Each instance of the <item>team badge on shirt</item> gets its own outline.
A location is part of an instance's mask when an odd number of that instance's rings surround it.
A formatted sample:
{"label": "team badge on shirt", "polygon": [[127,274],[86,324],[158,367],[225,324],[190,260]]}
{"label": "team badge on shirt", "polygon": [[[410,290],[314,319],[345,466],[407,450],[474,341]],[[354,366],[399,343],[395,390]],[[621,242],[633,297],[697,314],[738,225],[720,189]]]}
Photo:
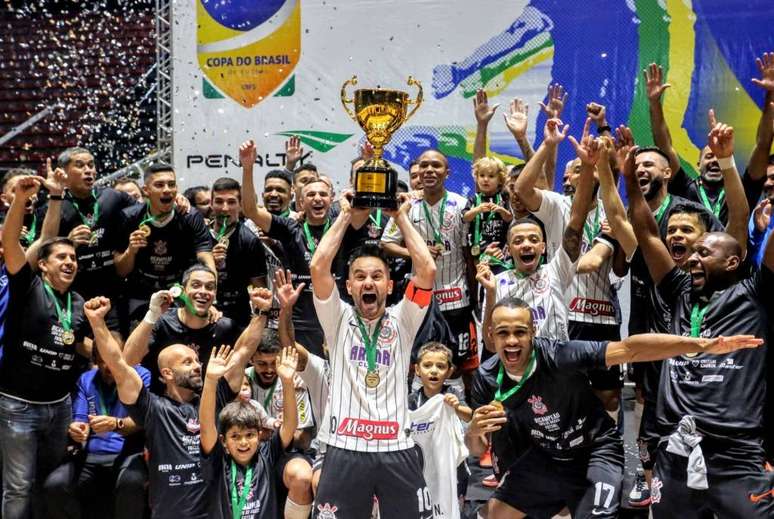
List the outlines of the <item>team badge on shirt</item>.
{"label": "team badge on shirt", "polygon": [[542,416],[548,412],[547,406],[542,402],[542,397],[533,395],[528,400],[532,407],[532,410],[534,414]]}
{"label": "team badge on shirt", "polygon": [[168,251],[167,244],[167,242],[162,240],[158,240],[154,242],[154,254],[157,255],[166,255]]}
{"label": "team badge on shirt", "polygon": [[326,503],[322,505],[318,505],[318,519],[336,519],[336,514],[334,513],[338,510],[337,506],[329,504],[330,503]]}
{"label": "team badge on shirt", "polygon": [[200,425],[198,419],[194,418],[189,418],[186,424],[187,431],[188,430],[191,434],[196,434],[200,432]]}
{"label": "team badge on shirt", "polygon": [[661,499],[661,490],[663,486],[663,482],[657,477],[652,478],[650,493],[651,491],[651,503],[660,503]]}

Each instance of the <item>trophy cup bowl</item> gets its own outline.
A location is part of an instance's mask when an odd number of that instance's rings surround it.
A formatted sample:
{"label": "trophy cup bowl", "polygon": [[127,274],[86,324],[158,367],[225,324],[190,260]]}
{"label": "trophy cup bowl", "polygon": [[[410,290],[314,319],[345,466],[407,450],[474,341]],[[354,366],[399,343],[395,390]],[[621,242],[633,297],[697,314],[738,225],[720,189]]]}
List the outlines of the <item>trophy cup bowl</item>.
{"label": "trophy cup bowl", "polygon": [[[395,209],[397,205],[397,171],[386,161],[382,157],[384,148],[394,134],[416,111],[422,103],[423,95],[421,84],[412,77],[408,77],[408,85],[418,87],[416,99],[411,100],[408,93],[403,91],[377,88],[373,89],[357,89],[352,100],[347,97],[346,90],[348,86],[357,84],[357,77],[353,76],[342,85],[341,94],[342,103],[347,113],[363,130],[374,151],[373,157],[369,159],[355,173],[353,207],[364,208],[378,208]],[[349,104],[354,105],[354,112],[349,108]],[[412,111],[408,111],[409,105],[414,105]]]}

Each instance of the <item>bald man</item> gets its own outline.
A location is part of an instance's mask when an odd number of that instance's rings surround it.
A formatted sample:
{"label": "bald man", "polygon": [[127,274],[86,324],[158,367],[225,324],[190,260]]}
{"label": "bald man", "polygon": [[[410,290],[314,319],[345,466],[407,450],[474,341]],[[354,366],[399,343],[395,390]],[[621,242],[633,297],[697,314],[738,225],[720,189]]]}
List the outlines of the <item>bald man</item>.
{"label": "bald man", "polygon": [[[196,351],[180,343],[167,346],[158,355],[158,367],[166,392],[161,396],[148,392],[137,373],[123,357],[119,346],[108,330],[104,319],[110,308],[110,301],[102,296],[87,302],[83,307],[87,318],[94,328],[95,342],[101,356],[114,376],[120,400],[127,406],[130,415],[146,432],[146,445],[149,451],[150,499],[153,519],[176,519],[181,518],[206,519],[209,496],[199,468],[200,460],[199,420],[198,416],[199,396],[202,386],[202,369]],[[250,324],[236,343],[231,366],[219,385],[217,393],[218,408],[233,400],[240,390],[246,364],[256,349],[265,325],[267,313],[271,306],[271,292],[264,288],[250,290],[251,306],[254,310]]]}

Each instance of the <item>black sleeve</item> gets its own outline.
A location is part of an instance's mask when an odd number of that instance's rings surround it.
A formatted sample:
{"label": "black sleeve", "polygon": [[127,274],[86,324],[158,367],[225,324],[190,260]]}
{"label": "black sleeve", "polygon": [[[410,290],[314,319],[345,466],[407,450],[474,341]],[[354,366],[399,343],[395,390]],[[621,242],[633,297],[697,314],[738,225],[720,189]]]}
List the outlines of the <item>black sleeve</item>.
{"label": "black sleeve", "polygon": [[766,265],[762,263],[759,271],[754,274],[754,279],[757,285],[755,291],[758,301],[766,311],[770,318],[774,315],[774,304],[772,304],[774,289],[774,273]]}
{"label": "black sleeve", "polygon": [[490,403],[494,397],[494,390],[487,380],[486,375],[480,367],[475,373],[473,378],[471,392],[471,406],[474,410]]}
{"label": "black sleeve", "polygon": [[133,206],[137,204],[141,203],[128,194],[124,192],[113,189],[114,193],[116,194],[118,198],[117,206],[122,209],[122,210]]}
{"label": "black sleeve", "polygon": [[288,218],[275,215],[272,215],[271,225],[269,229],[268,236],[282,243],[289,243],[293,238],[291,230],[293,226],[298,224],[295,221]]}
{"label": "black sleeve", "polygon": [[549,345],[543,348],[547,356],[551,357],[558,370],[573,370],[585,372],[594,369],[606,369],[606,353],[608,341],[590,341],[572,340],[566,342],[550,341]]}
{"label": "black sleeve", "polygon": [[211,482],[216,485],[220,484],[218,481],[223,473],[223,464],[224,454],[222,444],[220,440],[217,440],[211,452],[207,455],[200,447],[202,478],[206,481]]}
{"label": "black sleeve", "polygon": [[205,252],[211,252],[212,248],[212,240],[203,218],[198,211],[191,211],[184,216],[189,225],[191,232],[191,238],[196,253]]}
{"label": "black sleeve", "polygon": [[685,290],[685,276],[679,267],[675,266],[661,281],[657,286],[658,294],[662,299],[670,308],[674,308],[680,296]]}
{"label": "black sleeve", "polygon": [[124,252],[128,247],[130,234],[135,230],[135,226],[132,225],[132,219],[129,212],[129,208],[122,210],[119,218],[120,224],[116,233],[116,237],[113,241],[113,246],[114,252]]}
{"label": "black sleeve", "polygon": [[261,454],[265,456],[268,466],[271,467],[275,466],[277,462],[285,451],[282,445],[280,434],[274,433],[268,442],[264,443],[265,449],[261,448]]}
{"label": "black sleeve", "polygon": [[685,198],[689,198],[689,185],[691,180],[682,167],[670,178],[668,185],[668,190],[671,194]]}
{"label": "black sleeve", "polygon": [[257,277],[265,277],[267,274],[267,267],[264,249],[259,239],[251,236],[246,250],[248,267],[248,274],[250,278]]}
{"label": "black sleeve", "polygon": [[755,180],[750,177],[748,170],[746,170],[742,178],[743,187],[751,213],[757,204],[760,198],[766,178],[765,174],[760,180]]}
{"label": "black sleeve", "polygon": [[15,274],[8,273],[8,306],[23,305],[28,298],[27,295],[32,285],[35,276],[29,263],[25,262],[24,266]]}

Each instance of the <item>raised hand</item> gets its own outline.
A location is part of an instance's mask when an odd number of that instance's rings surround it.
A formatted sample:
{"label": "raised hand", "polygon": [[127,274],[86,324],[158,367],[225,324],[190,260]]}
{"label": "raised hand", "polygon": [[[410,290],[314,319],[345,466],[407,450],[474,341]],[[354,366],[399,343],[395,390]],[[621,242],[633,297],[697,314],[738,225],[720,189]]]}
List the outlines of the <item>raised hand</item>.
{"label": "raised hand", "polygon": [[589,131],[591,122],[590,116],[585,122],[581,140],[579,143],[571,134],[569,137],[570,142],[572,143],[581,162],[585,164],[595,166],[599,158],[599,152],[602,145],[600,141],[591,136]]}
{"label": "raised hand", "polygon": [[712,151],[716,158],[727,158],[733,156],[734,146],[734,128],[722,123],[716,123],[708,135],[708,145]]}
{"label": "raised hand", "polygon": [[529,107],[521,98],[515,98],[510,103],[508,112],[503,114],[506,125],[513,136],[517,139],[525,138],[528,126],[528,111]]}
{"label": "raised hand", "polygon": [[39,190],[42,183],[41,181],[41,177],[35,176],[21,176],[14,187],[14,197],[17,197],[25,202],[35,196]]}
{"label": "raised hand", "polygon": [[617,166],[619,171],[623,171],[627,156],[631,148],[635,146],[633,134],[630,128],[624,125],[620,125],[616,130],[615,153]]}
{"label": "raised hand", "polygon": [[562,129],[562,121],[557,118],[551,118],[546,121],[544,129],[544,144],[551,146],[556,146],[565,139],[569,130],[569,125],[564,125]]}
{"label": "raised hand", "polygon": [[495,277],[492,272],[490,268],[488,263],[481,261],[477,266],[477,270],[476,279],[481,286],[488,291],[494,291],[496,287],[495,281]]}
{"label": "raised hand", "polygon": [[755,78],[751,79],[754,84],[769,91],[774,91],[774,52],[769,53],[764,53],[761,58],[756,58],[756,63],[761,75],[760,79]]}
{"label": "raised hand", "polygon": [[768,228],[770,222],[772,206],[768,198],[765,198],[760,201],[753,211],[753,216],[754,224],[757,230],[762,233]]}
{"label": "raised hand", "polygon": [[646,95],[650,101],[660,101],[661,97],[666,89],[670,88],[671,84],[667,83],[663,83],[663,67],[652,62],[643,72],[646,84]]}
{"label": "raised hand", "polygon": [[270,290],[264,287],[255,287],[251,285],[248,289],[248,293],[252,306],[267,312],[271,307],[273,295]]}
{"label": "raised hand", "polygon": [[593,120],[597,126],[604,126],[607,124],[606,115],[606,110],[605,106],[594,102],[591,102],[586,105],[587,116]]}
{"label": "raised hand", "polygon": [[109,299],[103,296],[99,296],[89,300],[84,303],[84,313],[88,320],[104,320],[111,308],[111,303]]}
{"label": "raised hand", "polygon": [[44,182],[44,185],[51,195],[60,195],[65,191],[67,176],[64,170],[61,168],[52,169],[51,159],[47,157],[46,162],[47,177]]}
{"label": "raised hand", "polygon": [[549,118],[553,118],[560,119],[565,104],[568,97],[568,95],[563,86],[559,84],[553,84],[548,86],[547,99],[547,103],[545,104],[541,102],[539,103],[542,110]]}
{"label": "raised hand", "polygon": [[208,379],[217,381],[225,375],[230,366],[230,363],[233,352],[232,348],[227,345],[221,345],[219,349],[217,347],[213,347],[206,370],[206,378]]}
{"label": "raised hand", "polygon": [[372,158],[374,154],[374,149],[372,144],[366,139],[360,147],[360,157],[365,160],[368,160]]}
{"label": "raised hand", "polygon": [[488,97],[485,91],[481,89],[477,90],[477,91],[473,101],[474,107],[474,113],[478,124],[483,125],[487,125],[493,116],[499,104],[491,106],[488,103]]}
{"label": "raised hand", "polygon": [[636,167],[635,162],[636,154],[638,150],[638,146],[632,146],[628,151],[624,159],[623,166],[620,170],[625,178],[633,178],[636,174]]}
{"label": "raised hand", "polygon": [[[293,171],[296,165],[303,155],[303,148],[300,143],[300,139],[296,136],[291,136],[285,143],[286,166],[288,170]],[[252,140],[247,142],[253,143],[253,154],[255,147],[254,143]],[[241,153],[241,146],[240,149],[240,162],[242,158]],[[255,160],[254,154],[252,158],[253,164]],[[248,155],[247,160],[251,159]],[[244,165],[243,160],[242,163]]]}
{"label": "raised hand", "polygon": [[276,361],[276,368],[277,374],[281,380],[288,381],[292,381],[298,365],[298,353],[294,347],[284,347]]}
{"label": "raised hand", "polygon": [[240,162],[243,168],[247,168],[252,169],[255,163],[257,155],[256,146],[254,141],[251,139],[242,143],[239,148],[239,156]]}
{"label": "raised hand", "polygon": [[298,299],[305,286],[305,283],[301,283],[294,289],[292,285],[290,270],[286,270],[278,269],[275,273],[275,278],[274,282],[276,295],[281,307],[284,308],[292,308]]}
{"label": "raised hand", "polygon": [[178,193],[175,198],[175,204],[178,211],[183,214],[187,214],[191,208],[191,203],[182,193]]}
{"label": "raised hand", "polygon": [[497,259],[501,260],[504,258],[504,254],[502,250],[499,246],[499,242],[493,242],[488,245],[484,251],[485,255],[491,256]]}
{"label": "raised hand", "polygon": [[702,348],[705,352],[713,354],[726,354],[741,349],[760,347],[764,342],[764,340],[751,335],[739,335],[727,337],[722,336],[707,340],[707,345]]}

